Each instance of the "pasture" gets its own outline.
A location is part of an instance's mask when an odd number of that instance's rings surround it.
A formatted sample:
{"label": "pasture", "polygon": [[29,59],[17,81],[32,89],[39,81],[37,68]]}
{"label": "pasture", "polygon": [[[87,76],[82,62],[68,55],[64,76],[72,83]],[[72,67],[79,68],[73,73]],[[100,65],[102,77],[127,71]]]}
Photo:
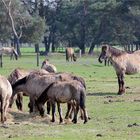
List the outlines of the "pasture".
{"label": "pasture", "polygon": [[[60,125],[58,120],[56,123],[50,123],[50,116],[45,115],[44,119],[39,116],[30,115],[27,110],[29,110],[27,106],[28,102],[28,97],[24,97],[23,112],[18,111],[15,104],[8,114],[6,127],[0,124],[0,139],[22,140],[26,139],[31,140],[41,140],[45,139],[50,140],[79,140],[77,139],[86,140],[100,139],[105,140],[126,140],[130,139],[136,140],[140,139],[140,85],[140,74],[126,76],[126,94],[121,96],[117,96],[117,91],[118,87],[116,74],[112,66],[106,67],[98,62],[97,55],[91,56],[84,56],[75,62],[66,62],[64,53],[56,53],[52,54],[48,57],[51,63],[57,67],[58,72],[71,72],[77,75],[81,76],[86,80],[87,92],[86,106],[87,108],[88,114],[91,118],[86,125],[81,121],[79,117],[78,124],[74,124],[70,123]],[[33,49],[29,48],[22,48],[23,56],[17,61],[11,61],[9,57],[3,56],[3,68],[0,69],[0,74],[3,75],[8,76],[12,70],[18,67],[26,69],[39,69],[40,66],[45,57],[43,56],[40,57],[40,65],[38,68],[36,65],[36,56]],[[65,108],[67,107],[63,104],[63,117],[65,114]],[[58,119],[58,113],[56,118]]]}

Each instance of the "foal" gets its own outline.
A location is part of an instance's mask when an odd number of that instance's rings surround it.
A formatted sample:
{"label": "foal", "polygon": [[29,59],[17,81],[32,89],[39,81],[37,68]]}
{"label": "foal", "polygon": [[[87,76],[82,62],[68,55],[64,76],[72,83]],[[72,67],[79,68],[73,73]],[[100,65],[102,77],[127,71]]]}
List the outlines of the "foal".
{"label": "foal", "polygon": [[72,123],[77,123],[77,115],[80,107],[84,114],[84,122],[85,124],[88,120],[87,113],[85,107],[85,102],[86,96],[85,89],[81,84],[81,83],[75,80],[72,80],[70,81],[56,82],[51,84],[47,87],[36,101],[36,104],[40,113],[41,116],[44,116],[44,111],[45,111],[43,107],[46,101],[50,101],[52,105],[52,122],[55,122],[55,104],[57,101],[59,115],[60,117],[60,123],[64,121],[63,120],[61,112],[60,103],[68,103],[75,102],[76,108],[74,111],[74,117],[72,121],[74,122]]}

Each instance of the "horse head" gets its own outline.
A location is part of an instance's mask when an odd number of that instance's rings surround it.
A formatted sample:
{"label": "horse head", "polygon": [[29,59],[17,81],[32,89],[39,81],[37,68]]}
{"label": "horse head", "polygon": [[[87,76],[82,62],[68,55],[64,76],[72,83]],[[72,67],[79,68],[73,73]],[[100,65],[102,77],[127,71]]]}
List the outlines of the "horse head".
{"label": "horse head", "polygon": [[38,109],[41,116],[43,117],[44,115],[45,110],[43,104],[38,102],[39,101],[35,100],[35,105],[36,103],[37,109]]}
{"label": "horse head", "polygon": [[102,63],[103,59],[107,59],[109,46],[107,45],[103,45],[101,51],[100,55],[98,59],[99,62]]}

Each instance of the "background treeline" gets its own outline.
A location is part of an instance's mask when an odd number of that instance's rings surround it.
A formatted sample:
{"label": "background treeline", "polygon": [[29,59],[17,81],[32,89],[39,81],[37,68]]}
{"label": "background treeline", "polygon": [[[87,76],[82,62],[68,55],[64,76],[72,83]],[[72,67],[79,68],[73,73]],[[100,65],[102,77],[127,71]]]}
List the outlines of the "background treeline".
{"label": "background treeline", "polygon": [[128,51],[132,51],[136,50],[140,48],[140,0],[0,0],[0,43],[7,43],[10,39],[20,55],[20,43],[34,43],[37,48],[40,42],[43,42],[45,47],[45,51],[49,52],[51,46],[53,53],[57,47],[62,46],[66,47],[69,46],[73,47],[77,47],[81,49],[83,55],[87,46],[89,49],[89,54],[93,53],[95,45],[97,45],[103,42],[109,43],[115,45],[119,45],[123,47]]}

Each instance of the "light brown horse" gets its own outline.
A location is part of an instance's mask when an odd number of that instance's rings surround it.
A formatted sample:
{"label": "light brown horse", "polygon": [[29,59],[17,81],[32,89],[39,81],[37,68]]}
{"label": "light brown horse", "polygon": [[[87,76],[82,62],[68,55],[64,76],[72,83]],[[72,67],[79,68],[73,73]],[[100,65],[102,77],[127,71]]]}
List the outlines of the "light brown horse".
{"label": "light brown horse", "polygon": [[6,117],[7,110],[9,105],[9,101],[11,97],[12,93],[12,89],[11,85],[8,80],[4,77],[0,75],[0,104],[1,102],[0,106],[1,118],[1,122],[4,123],[5,122],[7,118]]}
{"label": "light brown horse", "polygon": [[[12,85],[17,81],[21,79],[30,74],[39,75],[44,75],[49,73],[47,71],[42,69],[38,70],[32,70],[28,71],[24,69],[19,68],[15,68],[17,69],[14,69],[8,77],[8,80],[11,84]],[[23,95],[27,96],[27,94],[22,92],[20,92],[16,94],[18,96],[13,97],[15,98],[10,100],[10,106],[9,104],[10,108],[11,108],[14,101],[15,100],[16,100],[16,104],[18,109],[22,111],[23,109]]]}
{"label": "light brown horse", "polygon": [[88,120],[87,113],[85,107],[85,102],[86,96],[85,89],[81,83],[75,80],[73,80],[69,81],[57,82],[51,84],[47,87],[36,101],[37,106],[41,116],[44,116],[44,109],[43,107],[46,101],[50,101],[52,105],[52,122],[55,122],[55,104],[57,101],[58,110],[60,118],[60,123],[64,122],[63,121],[62,115],[61,112],[60,103],[68,103],[75,102],[76,108],[74,111],[74,117],[72,121],[73,123],[77,123],[77,115],[80,107],[84,114],[84,122],[85,124]]}
{"label": "light brown horse", "polygon": [[[85,88],[85,83],[83,79],[79,77],[71,75],[72,74],[65,73],[61,73],[55,74],[53,73],[44,75],[40,75],[36,73],[30,73],[29,75],[19,80],[12,85],[13,89],[13,94],[12,99],[16,93],[19,92],[24,92],[29,96],[30,100],[30,112],[33,112],[34,111],[34,107],[35,99],[39,97],[42,92],[44,91],[47,86],[54,82],[59,81],[68,81],[72,79],[74,79],[80,81],[83,85]],[[47,109],[48,115],[50,111],[50,110],[49,106]]]}
{"label": "light brown horse", "polygon": [[52,64],[50,63],[48,59],[47,59],[43,61],[42,64],[41,69],[45,69],[47,71],[51,73],[56,73],[57,71],[56,67]]}
{"label": "light brown horse", "polygon": [[98,60],[100,61],[98,62],[102,62],[102,59],[110,58],[109,59],[111,62],[116,72],[118,78],[118,82],[119,88],[118,94],[121,95],[125,93],[125,84],[124,80],[125,74],[130,75],[130,74],[134,74],[140,72],[140,55],[139,51],[137,51],[133,53],[128,53],[124,51],[117,49],[106,44],[102,46],[101,54],[100,55]]}
{"label": "light brown horse", "polygon": [[10,55],[10,58],[11,60],[14,59],[14,56],[17,61],[18,59],[18,54],[15,48],[13,47],[3,47],[1,48],[0,49],[0,54],[3,54]]}
{"label": "light brown horse", "polygon": [[67,47],[65,53],[66,51],[66,61],[70,61],[68,60],[71,59],[71,61],[76,61],[77,59],[77,57],[75,56],[73,48],[69,47]]}

